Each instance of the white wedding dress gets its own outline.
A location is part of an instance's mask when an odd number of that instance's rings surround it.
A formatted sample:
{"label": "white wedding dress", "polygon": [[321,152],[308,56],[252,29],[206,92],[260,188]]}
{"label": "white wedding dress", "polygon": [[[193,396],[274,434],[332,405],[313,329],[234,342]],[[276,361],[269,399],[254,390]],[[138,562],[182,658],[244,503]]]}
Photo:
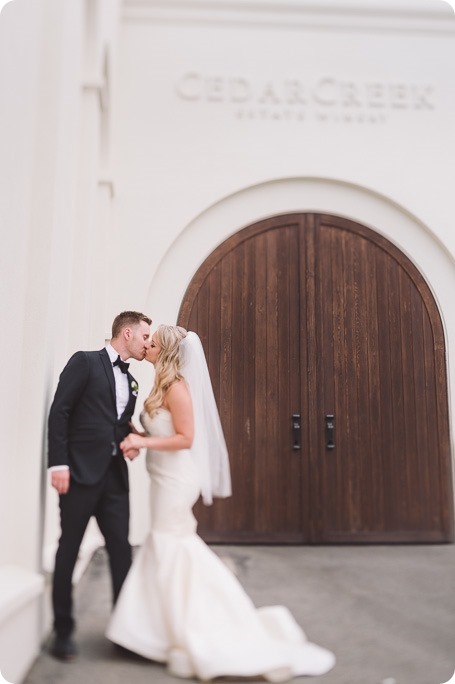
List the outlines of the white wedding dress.
{"label": "white wedding dress", "polygon": [[[288,610],[281,606],[256,609],[234,575],[196,533],[197,522],[192,513],[192,508],[200,493],[196,468],[189,450],[160,452],[148,450],[146,460],[150,482],[151,530],[138,552],[122,589],[107,630],[107,635],[110,640],[144,657],[167,664],[171,674],[207,680],[220,676],[261,676],[270,681],[283,681],[299,675],[317,675],[325,673],[333,667],[335,659],[331,652],[308,641]],[[174,435],[171,413],[161,407],[152,420],[145,412],[140,417],[146,432],[153,436]]]}

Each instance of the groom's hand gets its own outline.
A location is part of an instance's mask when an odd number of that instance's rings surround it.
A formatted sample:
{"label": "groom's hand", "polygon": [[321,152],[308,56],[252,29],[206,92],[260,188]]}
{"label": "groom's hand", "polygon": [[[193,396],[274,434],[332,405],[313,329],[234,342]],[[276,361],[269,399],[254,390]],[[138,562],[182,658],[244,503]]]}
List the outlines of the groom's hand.
{"label": "groom's hand", "polygon": [[132,461],[135,458],[139,455],[140,451],[137,449],[129,449],[123,453],[124,457],[127,458]]}
{"label": "groom's hand", "polygon": [[68,492],[70,483],[70,473],[69,469],[65,470],[59,470],[51,472],[51,485],[56,489],[59,494],[65,494]]}

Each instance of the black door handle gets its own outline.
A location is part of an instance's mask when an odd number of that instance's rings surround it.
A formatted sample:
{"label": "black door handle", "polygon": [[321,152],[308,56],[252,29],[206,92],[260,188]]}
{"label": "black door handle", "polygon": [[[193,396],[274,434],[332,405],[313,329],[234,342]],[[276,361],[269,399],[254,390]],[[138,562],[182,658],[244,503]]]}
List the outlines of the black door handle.
{"label": "black door handle", "polygon": [[300,414],[292,414],[292,426],[293,446],[293,450],[299,450],[301,446],[300,443],[300,436],[301,424],[300,420],[301,418]]}
{"label": "black door handle", "polygon": [[335,449],[334,438],[334,414],[327,414],[325,418],[326,424],[326,449]]}

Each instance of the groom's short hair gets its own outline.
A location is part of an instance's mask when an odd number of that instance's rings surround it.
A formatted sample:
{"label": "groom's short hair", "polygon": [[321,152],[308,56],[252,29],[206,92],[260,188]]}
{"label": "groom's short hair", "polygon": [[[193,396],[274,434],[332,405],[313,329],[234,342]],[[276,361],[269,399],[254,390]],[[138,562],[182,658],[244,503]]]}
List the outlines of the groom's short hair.
{"label": "groom's short hair", "polygon": [[142,321],[146,322],[146,323],[151,326],[152,320],[144,314],[139,312],[133,311],[124,311],[117,315],[114,320],[112,326],[112,338],[115,338],[119,336],[122,330],[126,327],[137,325]]}

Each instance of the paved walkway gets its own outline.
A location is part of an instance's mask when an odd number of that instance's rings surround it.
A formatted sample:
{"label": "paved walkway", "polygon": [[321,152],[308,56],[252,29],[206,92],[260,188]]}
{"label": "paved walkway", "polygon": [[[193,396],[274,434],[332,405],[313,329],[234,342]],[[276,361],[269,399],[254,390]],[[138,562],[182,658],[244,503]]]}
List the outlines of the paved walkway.
{"label": "paved walkway", "polygon": [[[310,639],[333,650],[338,658],[336,668],[322,678],[306,677],[294,680],[307,684],[443,684],[451,678],[455,669],[455,545],[435,546],[287,547],[214,547],[215,551],[232,565],[256,605],[285,604],[290,608]],[[47,643],[24,684],[174,684],[181,681],[169,675],[163,666],[135,656],[119,655],[103,634],[110,610],[110,592],[105,551],[98,550],[76,590],[79,655],[77,661],[67,664],[55,660],[47,654]]]}

